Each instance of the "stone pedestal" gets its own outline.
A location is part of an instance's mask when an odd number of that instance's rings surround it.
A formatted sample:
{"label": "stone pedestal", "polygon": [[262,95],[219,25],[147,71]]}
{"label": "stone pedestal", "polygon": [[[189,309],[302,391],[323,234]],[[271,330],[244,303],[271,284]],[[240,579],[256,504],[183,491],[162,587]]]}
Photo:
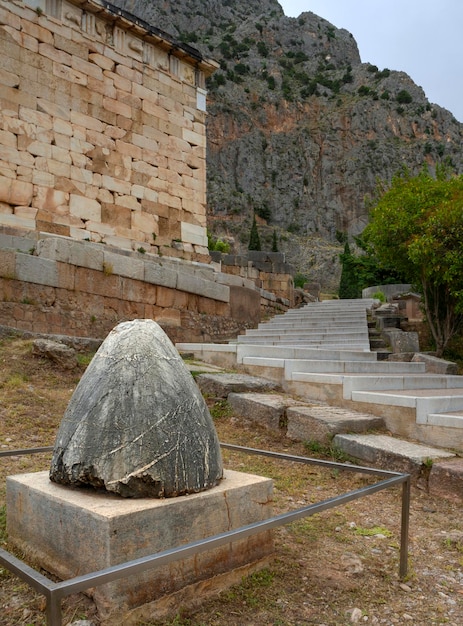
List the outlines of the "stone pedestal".
{"label": "stone pedestal", "polygon": [[[39,566],[63,579],[91,572],[227,531],[270,517],[272,513],[272,479],[226,470],[225,477],[218,486],[198,494],[166,499],[126,499],[85,489],[77,489],[51,483],[47,471],[7,477],[7,528],[10,543],[22,550]],[[185,606],[190,606],[240,580],[242,576],[266,565],[273,550],[272,532],[267,531],[173,563],[89,590],[96,603],[103,623],[135,623],[137,619],[160,618]]]}

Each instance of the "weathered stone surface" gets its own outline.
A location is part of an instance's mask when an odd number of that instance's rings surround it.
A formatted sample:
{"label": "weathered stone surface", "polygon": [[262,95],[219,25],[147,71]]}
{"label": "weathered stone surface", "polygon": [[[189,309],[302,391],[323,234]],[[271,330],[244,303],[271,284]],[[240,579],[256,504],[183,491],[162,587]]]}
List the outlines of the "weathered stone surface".
{"label": "weathered stone surface", "polygon": [[278,385],[272,381],[250,375],[238,373],[223,373],[210,373],[202,374],[196,377],[196,381],[203,394],[218,397],[224,398],[228,397],[229,393],[256,392],[268,392],[278,390]]}
{"label": "weathered stone surface", "polygon": [[387,338],[391,346],[392,351],[400,353],[409,352],[419,352],[419,340],[418,333],[414,332],[405,332],[401,330],[389,328],[383,331],[383,335]]}
{"label": "weathered stone surface", "polygon": [[360,413],[339,407],[329,406],[301,406],[297,407],[288,407],[287,412],[287,437],[302,441],[317,441],[326,444],[330,444],[334,435],[341,433],[349,433],[370,431],[384,428],[383,418],[372,415]]}
{"label": "weathered stone surface", "polygon": [[119,324],[106,338],[83,376],[72,397],[63,419],[56,439],[50,472],[51,480],[58,483],[80,486],[88,485],[129,497],[169,497],[198,492],[216,485],[222,477],[223,470],[219,442],[210,414],[198,388],[175,348],[157,323],[151,320],[135,320]]}
{"label": "weathered stone surface", "polygon": [[426,372],[429,373],[437,374],[454,375],[458,374],[458,368],[456,363],[442,359],[436,357],[428,354],[422,353],[416,353],[411,360],[414,362],[424,362],[426,365]]}
{"label": "weathered stone surface", "polygon": [[[111,497],[88,489],[69,489],[48,481],[47,471],[8,476],[6,490],[8,539],[10,545],[28,554],[33,554],[36,564],[63,580],[153,554],[268,519],[272,514],[272,479],[225,469],[223,481],[212,489],[188,496],[164,499],[147,498],[141,499]],[[268,565],[273,551],[272,531],[264,530],[259,533],[212,548],[198,554],[185,556],[174,562],[154,566],[150,569],[88,590],[97,608],[100,626],[131,625],[145,623],[167,623],[167,616],[174,618],[179,606],[193,607],[212,594],[241,581],[242,577]]]}
{"label": "weathered stone surface", "polygon": [[77,365],[76,351],[72,348],[59,342],[42,338],[38,338],[33,343],[33,354],[42,357],[47,358],[67,369],[74,369]]}

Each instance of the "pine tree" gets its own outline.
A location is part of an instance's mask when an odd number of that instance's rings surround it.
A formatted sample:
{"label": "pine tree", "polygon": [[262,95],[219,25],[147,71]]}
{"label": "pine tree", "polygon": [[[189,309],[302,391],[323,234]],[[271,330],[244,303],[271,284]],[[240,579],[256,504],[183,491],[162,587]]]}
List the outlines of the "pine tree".
{"label": "pine tree", "polygon": [[355,257],[351,254],[348,241],[346,241],[343,254],[340,255],[340,259],[342,264],[342,268],[339,289],[339,299],[353,299],[361,297],[361,293],[358,274],[355,262]]}
{"label": "pine tree", "polygon": [[254,215],[250,233],[250,238],[248,248],[249,250],[260,251],[261,249],[261,245],[256,221],[255,214]]}
{"label": "pine tree", "polygon": [[272,247],[272,252],[278,252],[278,244],[276,231],[274,228],[273,232]]}

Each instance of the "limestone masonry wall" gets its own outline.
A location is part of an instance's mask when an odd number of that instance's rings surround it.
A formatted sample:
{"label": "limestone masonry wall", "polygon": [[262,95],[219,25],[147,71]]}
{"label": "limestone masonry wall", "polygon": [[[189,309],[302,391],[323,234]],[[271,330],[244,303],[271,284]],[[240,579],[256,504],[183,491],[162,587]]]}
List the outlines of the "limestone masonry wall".
{"label": "limestone masonry wall", "polygon": [[192,47],[175,41],[171,36],[102,0],[0,0],[0,281],[0,324],[34,332],[103,338],[120,320],[151,317],[161,323],[174,341],[206,341],[230,339],[244,329],[257,324],[263,315],[286,309],[292,301],[292,279],[289,274],[271,275],[273,268],[222,269],[211,261],[207,247],[206,216],[206,103],[205,78],[218,67]]}
{"label": "limestone masonry wall", "polygon": [[206,146],[205,121],[205,77],[217,67],[191,48],[179,46],[166,35],[161,36],[103,8],[100,2],[68,2],[64,0],[46,0],[27,3],[1,0],[0,5],[1,105],[0,138],[0,224],[68,236],[75,239],[106,243],[124,249],[166,253],[188,259],[207,259],[205,162]]}

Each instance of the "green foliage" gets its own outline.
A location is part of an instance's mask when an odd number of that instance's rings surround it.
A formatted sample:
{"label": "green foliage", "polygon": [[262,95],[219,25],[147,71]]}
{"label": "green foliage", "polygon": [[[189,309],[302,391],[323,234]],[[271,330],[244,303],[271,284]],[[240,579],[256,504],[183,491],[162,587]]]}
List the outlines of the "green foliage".
{"label": "green foliage", "polygon": [[294,286],[297,288],[301,288],[301,290],[304,286],[304,284],[308,282],[308,278],[305,274],[301,273],[296,273],[294,277]]}
{"label": "green foliage", "polygon": [[272,242],[272,252],[278,252],[278,241],[277,236],[275,228],[273,231]]}
{"label": "green foliage", "polygon": [[336,239],[339,243],[344,244],[347,242],[347,233],[340,231],[336,231]]}
{"label": "green foliage", "polygon": [[255,216],[254,214],[250,233],[250,237],[248,247],[249,250],[261,251],[261,245]]}
{"label": "green foliage", "polygon": [[215,238],[210,232],[207,232],[208,242],[208,249],[211,251],[217,251],[226,254],[230,252],[230,244],[224,241],[219,238]]}
{"label": "green foliage", "polygon": [[409,92],[406,90],[403,90],[399,91],[396,97],[396,101],[401,104],[406,104],[411,103],[413,99]]}
{"label": "green foliage", "polygon": [[239,75],[244,75],[248,73],[249,71],[249,66],[245,64],[241,63],[239,63],[234,66],[234,71]]}
{"label": "green foliage", "polygon": [[383,303],[387,302],[386,301],[386,297],[385,295],[382,291],[378,291],[374,293],[372,297],[377,300],[378,300]]}
{"label": "green foliage", "polygon": [[344,252],[340,256],[342,267],[339,289],[339,298],[342,299],[361,298],[361,288],[357,269],[355,259],[350,251],[349,241],[345,241]]}
{"label": "green foliage", "polygon": [[362,96],[367,96],[372,94],[373,92],[373,90],[369,87],[366,85],[361,85],[357,90],[359,95]]}
{"label": "green foliage", "polygon": [[382,535],[386,537],[392,537],[393,533],[388,529],[384,527],[378,526],[368,528],[358,527],[354,531],[356,535],[369,537],[373,537],[377,535]]}
{"label": "green foliage", "polygon": [[225,399],[221,399],[216,401],[210,409],[210,414],[214,420],[222,419],[230,417],[234,414],[231,405]]}
{"label": "green foliage", "polygon": [[269,53],[268,47],[266,46],[265,42],[261,41],[260,40],[257,44],[257,49],[259,54],[264,57],[267,57]]}
{"label": "green foliage", "polygon": [[438,167],[435,179],[424,168],[419,175],[414,177],[405,169],[395,176],[388,191],[383,190],[371,212],[370,222],[364,232],[365,239],[379,261],[385,265],[395,267],[405,280],[415,285],[422,293],[425,312],[435,343],[437,353],[440,357],[451,338],[463,324],[463,257],[461,253],[463,241],[463,176],[448,177],[446,170]]}
{"label": "green foliage", "polygon": [[267,202],[265,201],[264,201],[261,206],[256,206],[255,209],[255,214],[264,219],[268,222],[271,218],[271,210]]}

